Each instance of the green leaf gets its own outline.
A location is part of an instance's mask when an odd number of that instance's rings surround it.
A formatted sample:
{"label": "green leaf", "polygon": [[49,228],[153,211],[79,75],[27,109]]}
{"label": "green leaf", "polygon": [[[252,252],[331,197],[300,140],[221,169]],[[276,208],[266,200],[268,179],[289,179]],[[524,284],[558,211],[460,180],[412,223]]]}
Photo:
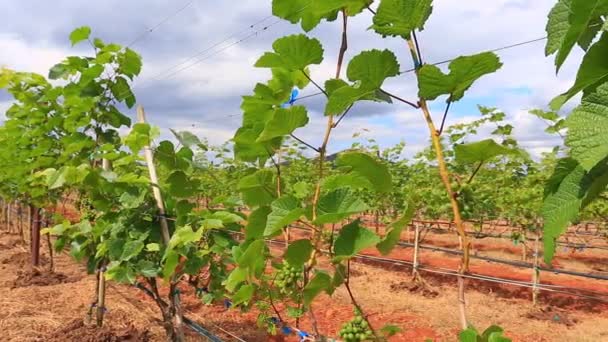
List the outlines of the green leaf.
{"label": "green leaf", "polygon": [[179,254],[176,252],[172,250],[168,250],[165,256],[164,261],[164,266],[162,271],[163,279],[168,280],[173,274],[179,262]]}
{"label": "green leaf", "polygon": [[322,188],[326,191],[332,191],[341,188],[349,188],[353,190],[360,190],[362,189],[373,190],[376,188],[374,186],[367,178],[360,174],[355,172],[345,174],[331,175],[325,178],[324,177]]}
{"label": "green leaf", "polygon": [[388,255],[399,241],[400,241],[401,237],[401,233],[405,227],[407,227],[415,214],[416,208],[412,201],[408,202],[403,215],[396,221],[392,223],[389,227],[390,229],[384,237],[376,246],[382,255]]}
{"label": "green leaf", "polygon": [[256,141],[259,142],[263,142],[271,140],[277,137],[281,137],[293,133],[298,128],[305,126],[309,121],[306,108],[302,106],[293,106],[289,108],[277,108],[274,112],[272,117],[265,125],[264,129]]}
{"label": "green leaf", "polygon": [[559,50],[570,27],[568,20],[570,12],[570,6],[571,0],[559,0],[554,6],[548,15],[548,19],[546,27],[547,37],[547,43],[545,49],[545,55],[548,56],[558,51]]}
{"label": "green leaf", "polygon": [[476,330],[471,327],[465,330],[464,330],[459,333],[459,342],[478,342],[478,334]]}
{"label": "green leaf", "polygon": [[607,4],[605,0],[570,0],[568,22],[569,24],[568,29],[563,36],[556,58],[555,63],[558,71],[559,70],[574,46],[584,35],[587,31],[589,26],[598,15],[598,11]]}
{"label": "green leaf", "polygon": [[294,196],[284,196],[273,201],[271,205],[272,210],[268,216],[266,226],[264,232],[264,236],[271,237],[278,235],[283,228],[296,221],[304,214],[304,210],[300,205],[299,201]]}
{"label": "green leaf", "polygon": [[314,248],[310,240],[306,239],[301,239],[293,242],[288,246],[286,251],[284,255],[284,260],[288,261],[288,264],[296,268],[302,267],[309,259],[312,252]]}
{"label": "green leaf", "polygon": [[134,240],[136,241],[130,241],[126,242],[123,248],[122,254],[120,258],[122,262],[123,261],[127,261],[139,255],[139,253],[143,250],[144,246],[143,242],[139,240]]}
{"label": "green leaf", "polygon": [[113,280],[122,283],[126,283],[131,284],[135,282],[136,276],[134,270],[127,265],[122,264],[117,262],[112,262],[108,267],[106,273],[105,272],[106,279]]}
{"label": "green leaf", "polygon": [[324,291],[328,291],[332,286],[332,280],[331,276],[326,273],[322,271],[318,271],[308,284],[304,288],[302,292],[303,298],[303,302],[305,306],[309,306],[312,302],[320,293]]}
{"label": "green leaf", "polygon": [[89,39],[90,33],[91,35],[91,31],[90,27],[84,26],[82,26],[72,31],[69,37],[70,40],[72,45],[73,46],[82,41]]}
{"label": "green leaf", "polygon": [[360,221],[356,220],[341,229],[335,241],[334,245],[335,261],[339,261],[350,258],[367,248],[374,246],[380,242],[380,238],[372,231],[361,226]]}
{"label": "green leaf", "polygon": [[345,152],[338,155],[336,163],[339,166],[346,166],[351,168],[351,172],[361,175],[370,183],[374,186],[375,191],[381,193],[390,192],[392,189],[392,178],[387,166],[376,159],[365,153],[359,152]]}
{"label": "green leaf", "polygon": [[228,276],[228,277],[223,283],[227,291],[232,292],[234,292],[238,285],[245,281],[247,278],[248,273],[246,269],[239,267],[237,267],[232,270]]}
{"label": "green leaf", "polygon": [[355,82],[352,86],[343,81],[335,79],[329,80],[325,84],[329,97],[325,111],[325,115],[332,115],[341,114],[356,102],[362,100],[368,100],[380,102],[385,102],[386,98],[380,94],[380,89],[384,82],[387,78],[399,75],[399,65],[393,52],[389,50],[375,50],[364,51],[352,59],[349,63],[347,71],[347,75],[350,81]]}
{"label": "green leaf", "polygon": [[569,158],[559,160],[553,175],[548,181],[541,213],[544,219],[543,239],[544,245],[544,259],[549,264],[554,256],[556,239],[564,233],[570,223],[577,219],[579,212],[603,191],[608,183],[608,164],[604,160],[588,172],[574,160]]}
{"label": "green leaf", "polygon": [[142,63],[141,56],[134,51],[127,47],[124,53],[119,60],[120,71],[132,79],[140,73],[142,68]]}
{"label": "green leaf", "polygon": [[158,275],[159,271],[155,264],[151,261],[147,260],[139,260],[137,264],[136,265],[136,272],[144,276],[145,277],[155,277]]}
{"label": "green leaf", "polygon": [[259,261],[264,259],[265,252],[266,246],[264,240],[255,240],[250,244],[242,255],[238,258],[237,262],[239,267],[251,270],[256,268]]}
{"label": "green leaf", "polygon": [[55,80],[60,79],[66,77],[70,74],[70,71],[66,64],[60,63],[55,65],[49,70],[48,78],[52,80]]}
{"label": "green leaf", "polygon": [[172,129],[169,129],[172,133],[181,144],[186,147],[191,148],[195,146],[198,147],[203,150],[206,151],[208,150],[207,146],[204,145],[196,135],[190,132],[186,131],[182,131],[178,132]]}
{"label": "green leaf", "polygon": [[185,245],[200,241],[202,237],[203,230],[201,229],[194,231],[191,226],[187,225],[186,226],[178,227],[175,231],[171,237],[169,244],[169,249],[172,249],[178,246]]}
{"label": "green leaf", "polygon": [[432,0],[382,0],[373,19],[373,23],[372,27],[378,34],[392,36],[400,36],[404,38],[408,38],[412,31],[418,29],[422,30],[426,21],[432,12]]}
{"label": "green leaf", "polygon": [[474,164],[488,161],[495,157],[505,155],[518,153],[518,150],[506,147],[498,144],[491,139],[484,140],[472,143],[454,145],[455,158],[458,163],[465,164]]}
{"label": "green leaf", "polygon": [[323,59],[323,49],[319,40],[314,38],[310,38],[302,34],[283,37],[278,39],[273,44],[273,48],[275,52],[267,52],[256,62],[255,66],[265,68],[284,68],[291,71],[303,70],[308,66],[312,64],[320,64]]}
{"label": "green leaf", "polygon": [[250,206],[260,206],[268,204],[274,200],[276,191],[276,182],[273,171],[267,170],[259,170],[254,173],[240,179],[237,188],[242,194],[244,203]]}
{"label": "green leaf", "polygon": [[169,186],[169,191],[172,196],[178,198],[187,198],[192,196],[196,191],[196,184],[191,181],[186,174],[182,171],[178,170],[173,172],[166,180]]}
{"label": "green leaf", "polygon": [[116,77],[114,82],[111,86],[111,91],[115,98],[119,101],[124,101],[128,108],[132,108],[136,101],[134,95],[128,82],[125,78],[121,77]]}
{"label": "green leaf", "polygon": [[492,52],[486,52],[474,55],[458,57],[449,64],[450,74],[444,74],[437,66],[431,65],[424,65],[419,71],[419,96],[428,100],[433,100],[442,95],[450,95],[448,100],[453,102],[461,99],[464,95],[465,91],[469,89],[475,81],[485,75],[497,71],[502,65],[497,55]]}
{"label": "green leaf", "polygon": [[245,238],[246,240],[263,238],[264,232],[267,224],[267,216],[271,213],[271,208],[267,206],[263,206],[258,208],[251,213],[248,218],[247,226],[245,228]]}
{"label": "green leaf", "polygon": [[388,324],[384,326],[379,330],[387,337],[390,337],[402,331],[403,330],[399,327],[395,325]]}
{"label": "green leaf", "polygon": [[240,287],[238,291],[232,296],[232,305],[237,306],[244,303],[248,303],[252,298],[255,291],[255,287],[252,285],[248,284]]}
{"label": "green leaf", "polygon": [[605,58],[608,54],[608,32],[604,32],[600,40],[592,46],[584,56],[576,77],[575,83],[568,91],[552,100],[550,105],[553,110],[558,110],[570,99],[580,92],[591,89],[598,85],[608,81],[608,60]]}
{"label": "green leaf", "polygon": [[354,57],[349,63],[347,73],[349,80],[353,82],[360,81],[362,85],[367,88],[380,88],[384,82],[389,77],[393,77],[399,75],[399,64],[396,57],[392,51],[386,49],[382,50],[375,49],[368,51],[364,51]]}
{"label": "green leaf", "polygon": [[[301,27],[307,32],[313,29],[320,23],[322,19],[335,20],[337,16],[337,11],[331,11],[328,13],[320,13],[321,9],[315,7],[319,1],[315,0],[272,0],[272,14],[289,21],[294,24],[301,22]],[[330,0],[329,2],[334,2],[334,0]]]}
{"label": "green leaf", "polygon": [[595,91],[583,97],[581,104],[570,114],[566,120],[566,126],[568,129],[566,140],[566,145],[570,148],[571,156],[575,159],[587,170],[591,169],[608,155],[608,82],[597,88]]}
{"label": "green leaf", "polygon": [[156,252],[160,251],[160,245],[157,243],[148,243],[146,246],[146,251],[151,252]]}
{"label": "green leaf", "polygon": [[317,218],[315,221],[316,224],[336,223],[354,214],[365,211],[369,208],[364,202],[354,195],[351,190],[342,188],[335,190],[324,195],[320,199],[317,208]]}

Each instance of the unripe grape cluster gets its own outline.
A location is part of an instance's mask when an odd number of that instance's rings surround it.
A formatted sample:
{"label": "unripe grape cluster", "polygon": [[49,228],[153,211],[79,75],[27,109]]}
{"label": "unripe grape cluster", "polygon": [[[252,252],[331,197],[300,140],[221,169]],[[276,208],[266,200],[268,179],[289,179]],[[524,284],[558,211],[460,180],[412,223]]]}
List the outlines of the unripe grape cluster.
{"label": "unripe grape cluster", "polygon": [[281,293],[286,294],[290,293],[297,288],[297,282],[303,280],[303,275],[302,270],[297,268],[290,265],[284,261],[282,267],[278,270],[276,275],[275,284]]}
{"label": "unripe grape cluster", "polygon": [[370,339],[373,337],[373,333],[370,328],[368,322],[362,317],[360,313],[357,313],[355,317],[350,321],[344,324],[341,329],[339,333],[341,338],[346,342],[352,342],[365,341]]}

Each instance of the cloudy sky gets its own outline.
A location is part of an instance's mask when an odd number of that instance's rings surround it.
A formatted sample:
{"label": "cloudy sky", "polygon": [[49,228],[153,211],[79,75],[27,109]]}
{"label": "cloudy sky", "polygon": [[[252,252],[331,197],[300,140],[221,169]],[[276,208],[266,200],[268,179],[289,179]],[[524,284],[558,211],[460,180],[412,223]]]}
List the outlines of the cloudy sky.
{"label": "cloudy sky", "polygon": [[[268,70],[253,68],[253,63],[278,37],[300,31],[300,27],[271,17],[271,0],[214,1],[208,0],[142,1],[6,0],[0,2],[3,23],[0,27],[0,66],[46,74],[51,66],[69,55],[91,53],[85,45],[71,48],[68,37],[71,30],[82,25],[90,26],[95,37],[126,45],[135,41],[132,47],[144,57],[144,71],[133,87],[139,103],[145,106],[150,121],[164,129],[163,137],[168,137],[167,128],[187,129],[218,144],[230,139],[240,123],[240,97],[251,93],[255,83],[269,79]],[[473,87],[461,101],[453,105],[449,119],[451,123],[478,117],[477,105],[496,107],[506,112],[516,128],[515,135],[535,155],[559,143],[559,139],[544,134],[545,123],[527,114],[528,109],[545,107],[551,98],[563,91],[572,83],[576,68],[574,56],[556,77],[552,59],[544,56],[544,41],[498,52],[504,65],[498,73],[485,77]],[[466,0],[435,0],[433,14],[419,38],[425,62],[434,62],[543,37],[547,14],[556,0]],[[358,105],[333,135],[330,153],[351,145],[353,133],[368,129],[366,135],[387,146],[403,140],[407,143],[407,153],[411,155],[426,144],[427,131],[420,113],[406,106],[369,103]],[[365,13],[350,21],[348,58],[369,48],[390,48],[398,54],[402,70],[412,66],[402,40],[382,39],[367,29],[371,22],[371,14]],[[312,69],[312,77],[320,83],[332,76],[340,38],[340,22],[323,23],[309,34],[321,39],[325,49],[325,63]],[[318,96],[301,100],[309,109],[312,124],[296,132],[300,137],[314,145],[319,145],[325,121],[321,113],[325,99]],[[414,79],[411,73],[392,79],[384,88],[412,101],[417,93]],[[0,91],[0,115],[10,106],[10,96]],[[444,104],[438,101],[431,106],[438,121]],[[311,87],[301,91],[301,95],[313,94],[317,91]]]}

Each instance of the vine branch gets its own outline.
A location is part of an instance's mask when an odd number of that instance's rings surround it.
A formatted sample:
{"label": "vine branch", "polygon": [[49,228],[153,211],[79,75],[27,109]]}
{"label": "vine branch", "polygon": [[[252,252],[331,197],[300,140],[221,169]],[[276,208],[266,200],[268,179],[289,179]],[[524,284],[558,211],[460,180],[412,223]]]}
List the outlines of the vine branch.
{"label": "vine branch", "polygon": [[404,103],[416,109],[419,109],[420,107],[419,105],[412,102],[404,99],[400,97],[386,91],[382,89],[379,89],[379,91],[388,96],[394,99]]}

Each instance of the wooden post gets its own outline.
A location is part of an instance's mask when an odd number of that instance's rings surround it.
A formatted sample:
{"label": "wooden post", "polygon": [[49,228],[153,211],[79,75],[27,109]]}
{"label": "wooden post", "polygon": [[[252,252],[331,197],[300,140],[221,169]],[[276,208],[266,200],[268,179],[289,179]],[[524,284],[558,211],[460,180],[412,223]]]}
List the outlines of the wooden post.
{"label": "wooden post", "polygon": [[538,285],[540,281],[539,257],[539,234],[538,231],[535,238],[534,255],[533,281],[532,300],[534,306],[536,306],[537,302],[538,289]]}
{"label": "wooden post", "polygon": [[419,226],[418,224],[414,224],[415,230],[414,244],[414,248],[413,265],[412,275],[416,280],[418,277],[418,269],[419,265],[418,261],[419,247]]}
{"label": "wooden post", "polygon": [[524,229],[522,229],[522,239],[520,240],[524,241],[522,243],[522,261],[525,262],[527,261],[527,231]]}
{"label": "wooden post", "polygon": [[30,204],[30,210],[32,211],[31,230],[31,256],[32,266],[36,267],[39,266],[40,258],[40,209]]}
{"label": "wooden post", "polygon": [[[102,260],[99,266],[98,275],[97,303],[96,312],[96,323],[97,327],[102,327],[105,311],[106,284],[105,280],[106,263]],[[110,161],[106,159],[102,159],[102,169],[105,171],[111,171],[111,166]]]}
{"label": "wooden post", "polygon": [[[166,210],[158,183],[158,177],[154,163],[153,153],[150,146],[144,146],[144,155],[149,172],[150,180],[154,197],[156,201],[160,216],[161,235],[165,245],[169,245],[170,239]],[[170,311],[173,320],[172,325],[172,336],[168,336],[174,341],[184,341],[185,339],[183,328],[183,319],[179,296],[176,285],[176,279],[171,279],[171,283],[169,296],[171,300]],[[144,108],[140,105],[137,109],[137,114],[139,123],[146,123],[145,113]]]}

